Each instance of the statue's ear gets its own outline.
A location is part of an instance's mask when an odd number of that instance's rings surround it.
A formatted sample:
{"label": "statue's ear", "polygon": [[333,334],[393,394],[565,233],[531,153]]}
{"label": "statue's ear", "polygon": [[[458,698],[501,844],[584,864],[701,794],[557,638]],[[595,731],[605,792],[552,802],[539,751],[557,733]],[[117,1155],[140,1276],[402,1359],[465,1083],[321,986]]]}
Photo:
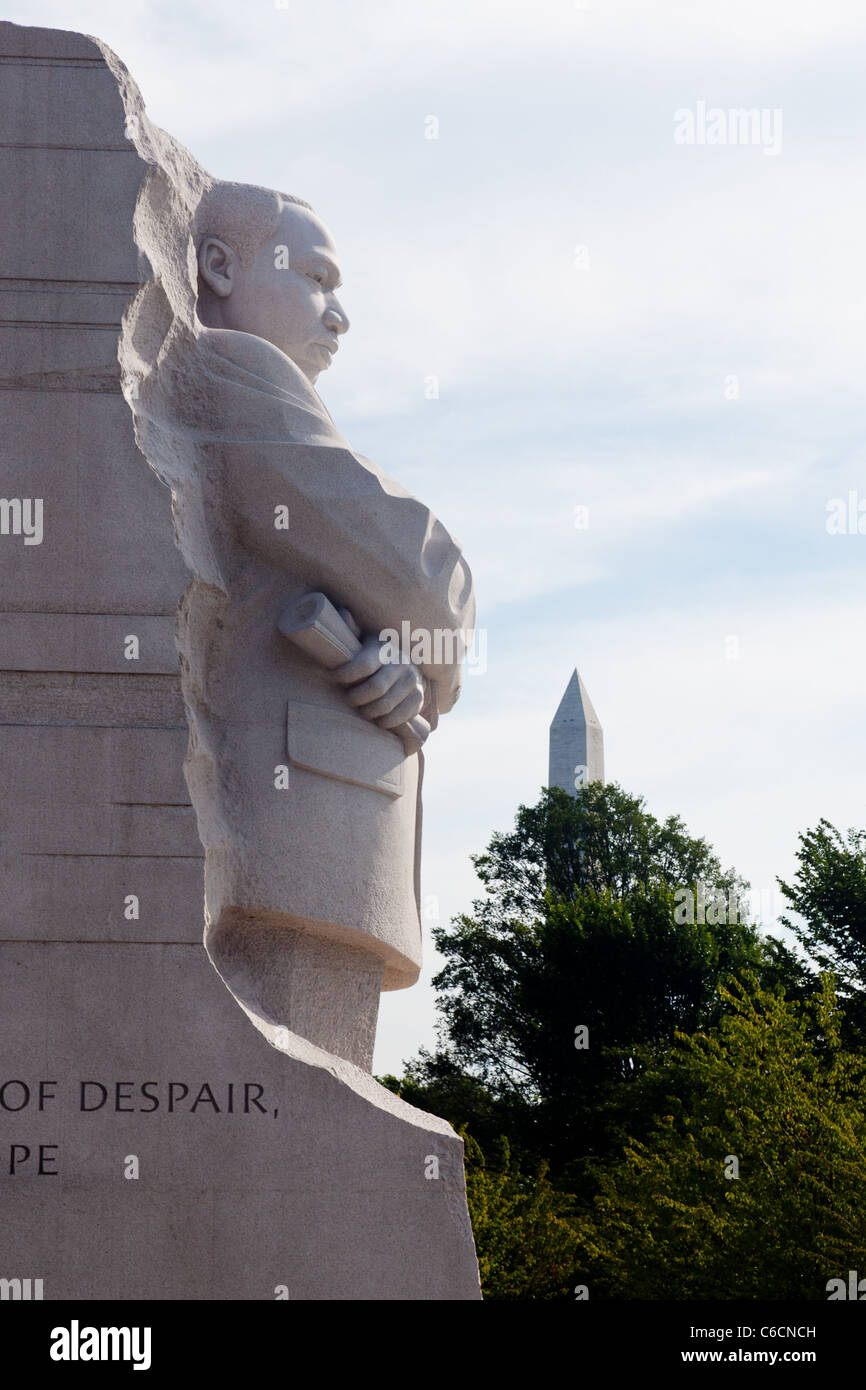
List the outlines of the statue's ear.
{"label": "statue's ear", "polygon": [[239,267],[239,260],[234,250],[228,244],[213,236],[206,236],[200,246],[198,256],[199,273],[206,284],[220,298],[228,297],[234,286]]}

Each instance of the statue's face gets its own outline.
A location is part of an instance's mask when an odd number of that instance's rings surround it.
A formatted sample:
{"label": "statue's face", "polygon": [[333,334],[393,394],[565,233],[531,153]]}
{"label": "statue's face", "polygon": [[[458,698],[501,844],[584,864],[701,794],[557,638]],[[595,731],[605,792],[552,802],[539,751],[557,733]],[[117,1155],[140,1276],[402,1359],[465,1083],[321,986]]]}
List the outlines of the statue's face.
{"label": "statue's face", "polygon": [[311,383],[315,383],[320,372],[328,367],[350,322],[334,292],[341,282],[333,238],[312,211],[291,203],[285,207],[274,233],[260,249],[253,264],[245,270],[232,250],[214,238],[207,238],[198,257],[202,278],[211,291],[209,312],[201,314],[206,322],[256,335],[269,341],[294,361]]}

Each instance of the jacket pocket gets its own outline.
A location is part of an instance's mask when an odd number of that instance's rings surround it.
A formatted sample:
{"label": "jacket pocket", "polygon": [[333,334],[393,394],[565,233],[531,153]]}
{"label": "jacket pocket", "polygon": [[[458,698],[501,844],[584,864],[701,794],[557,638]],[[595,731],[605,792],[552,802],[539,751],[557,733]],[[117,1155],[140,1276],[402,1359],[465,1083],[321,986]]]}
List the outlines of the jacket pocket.
{"label": "jacket pocket", "polygon": [[401,740],[395,735],[379,728],[355,713],[300,701],[290,700],[287,711],[287,750],[290,763],[334,779],[380,792],[394,798],[403,794],[403,766],[405,754]]}

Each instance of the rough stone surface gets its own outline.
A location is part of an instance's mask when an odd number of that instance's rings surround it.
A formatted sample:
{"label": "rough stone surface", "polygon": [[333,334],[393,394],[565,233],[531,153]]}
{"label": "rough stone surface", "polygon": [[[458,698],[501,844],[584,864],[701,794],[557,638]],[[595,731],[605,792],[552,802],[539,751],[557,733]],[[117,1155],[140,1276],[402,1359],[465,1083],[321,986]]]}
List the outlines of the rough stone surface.
{"label": "rough stone surface", "polygon": [[[4,463],[0,517],[0,765],[5,791],[0,817],[0,1277],[44,1278],[46,1298],[408,1298],[478,1298],[477,1266],[465,1205],[461,1143],[447,1124],[400,1103],[365,1071],[383,971],[402,984],[413,953],[353,920],[347,893],[323,931],[280,952],[267,913],[227,992],[201,945],[204,849],[212,842],[196,796],[205,759],[196,743],[183,771],[189,729],[172,634],[189,575],[174,540],[170,496],[136,448],[118,362],[122,313],[129,308],[124,363],[128,385],[135,353],[146,363],[159,325],[158,296],[188,296],[195,279],[193,241],[154,277],[159,228],[181,228],[208,178],[186,151],[147,123],[134,84],[115,55],[85,36],[2,23],[0,27],[4,274],[0,284],[0,425]],[[361,717],[317,669],[284,686],[282,712],[261,744],[261,704],[250,705],[249,738],[270,772],[285,761],[295,788],[352,785],[308,771],[303,698],[309,691],[391,750],[400,740]],[[429,560],[448,560],[435,519],[369,464],[369,504],[347,497],[342,536],[367,504],[370,584],[402,572],[401,536],[376,557],[389,508],[430,519]],[[368,888],[394,852],[389,808],[405,805],[400,853],[416,875],[418,754],[401,762],[401,796],[360,788],[389,828],[369,865]],[[315,456],[309,438],[297,443],[298,507],[314,479],[311,458],[359,462],[333,434]],[[336,861],[354,872],[367,843],[355,843],[350,793],[330,826]],[[315,1013],[324,975],[338,1002],[318,1047],[284,1025]],[[364,601],[362,585],[344,594],[326,585],[369,632],[386,616]],[[227,1108],[228,1086],[261,1085],[270,1110]],[[295,849],[322,864],[320,841],[307,842],[287,800],[282,832],[300,833]],[[81,1082],[107,1087],[105,1105],[81,1110]],[[274,630],[268,697],[289,644]],[[188,600],[181,611],[180,637],[205,630]],[[276,447],[261,462],[283,486],[286,464]],[[414,905],[417,886],[404,872],[394,892]],[[285,599],[315,578],[304,559]],[[167,1111],[170,1083],[190,1087],[172,1112]],[[433,670],[424,675],[428,714],[435,715]],[[262,971],[279,995],[271,1007],[262,992]],[[241,644],[231,656],[237,672],[250,651]],[[354,1018],[354,1032],[332,1028],[341,1016]],[[380,913],[405,935],[408,919]]]}
{"label": "rough stone surface", "polygon": [[305,1060],[281,1054],[244,1020],[198,945],[41,943],[0,944],[0,1014],[3,1031],[0,1125],[0,1266],[3,1277],[42,1278],[45,1299],[477,1299],[478,1284],[464,1195],[461,1145],[449,1126],[400,1102],[363,1073],[311,1047]]}

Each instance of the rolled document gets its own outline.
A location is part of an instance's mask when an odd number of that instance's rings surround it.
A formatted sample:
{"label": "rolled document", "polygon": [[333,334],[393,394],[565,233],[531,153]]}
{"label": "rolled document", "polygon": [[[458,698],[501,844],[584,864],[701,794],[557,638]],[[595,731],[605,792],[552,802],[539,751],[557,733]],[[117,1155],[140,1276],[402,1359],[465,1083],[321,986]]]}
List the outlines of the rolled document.
{"label": "rolled document", "polygon": [[[362,643],[323,593],[312,592],[296,600],[281,616],[278,622],[279,631],[326,668],[334,669],[351,659],[361,648]],[[420,750],[430,731],[430,726],[422,717],[416,716],[405,723],[390,730],[400,738],[408,755]]]}

